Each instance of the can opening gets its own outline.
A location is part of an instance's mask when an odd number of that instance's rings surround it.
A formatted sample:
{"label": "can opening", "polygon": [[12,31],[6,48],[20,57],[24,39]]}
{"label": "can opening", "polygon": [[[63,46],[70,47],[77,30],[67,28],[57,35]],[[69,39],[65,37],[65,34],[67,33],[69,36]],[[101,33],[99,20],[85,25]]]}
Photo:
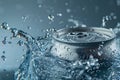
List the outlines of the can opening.
{"label": "can opening", "polygon": [[73,28],[64,28],[56,31],[53,35],[53,39],[59,42],[69,44],[82,44],[80,43],[84,44],[82,43],[86,44],[87,42],[87,44],[94,43],[98,43],[107,41],[111,40],[115,38],[115,35],[113,31],[105,28],[90,27],[75,27]]}

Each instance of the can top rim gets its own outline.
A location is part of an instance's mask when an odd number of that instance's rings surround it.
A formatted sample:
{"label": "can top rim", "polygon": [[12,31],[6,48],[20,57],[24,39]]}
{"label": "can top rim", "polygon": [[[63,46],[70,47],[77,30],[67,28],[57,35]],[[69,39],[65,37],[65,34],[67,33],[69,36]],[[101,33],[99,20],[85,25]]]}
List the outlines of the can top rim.
{"label": "can top rim", "polygon": [[[57,30],[53,33],[53,39],[59,42],[69,44],[84,44],[95,43],[99,43],[109,41],[115,38],[116,37],[115,33],[111,30],[106,28],[92,27],[72,27],[70,28],[64,28]],[[62,40],[57,36],[59,36],[69,33],[70,32],[97,32],[103,34],[111,36],[108,38],[109,39],[96,41],[88,42],[71,42],[63,40]]]}

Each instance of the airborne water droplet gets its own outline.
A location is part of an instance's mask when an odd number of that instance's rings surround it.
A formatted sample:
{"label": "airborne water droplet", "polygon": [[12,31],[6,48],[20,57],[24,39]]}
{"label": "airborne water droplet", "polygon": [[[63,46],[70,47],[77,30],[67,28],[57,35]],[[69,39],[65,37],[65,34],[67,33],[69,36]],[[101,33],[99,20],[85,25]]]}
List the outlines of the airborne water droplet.
{"label": "airborne water droplet", "polygon": [[2,42],[5,46],[6,43],[6,38],[8,37],[4,37],[4,40]]}
{"label": "airborne water droplet", "polygon": [[22,16],[22,19],[24,23],[29,17],[29,16],[24,15],[26,16]]}
{"label": "airborne water droplet", "polygon": [[20,40],[16,43],[20,46],[23,46],[24,44],[24,42]]}
{"label": "airborne water droplet", "polygon": [[56,13],[58,14],[56,15],[61,17],[62,15],[62,13]]}
{"label": "airborne water droplet", "polygon": [[66,1],[65,6],[68,6],[68,2],[67,3]]}
{"label": "airborne water droplet", "polygon": [[8,44],[12,44],[12,42],[10,41],[8,41]]}
{"label": "airborne water droplet", "polygon": [[13,37],[17,37],[18,35],[18,30],[16,29],[12,29]]}
{"label": "airborne water droplet", "polygon": [[28,27],[26,28],[30,30],[32,28],[30,26],[26,26]]}
{"label": "airborne water droplet", "polygon": [[1,57],[4,62],[6,59],[6,58],[3,54]]}
{"label": "airborne water droplet", "polygon": [[40,18],[39,22],[43,22],[42,18],[41,20]]}
{"label": "airborne water droplet", "polygon": [[7,22],[3,22],[1,25],[1,28],[5,29],[6,31],[6,29],[9,30],[10,28]]}
{"label": "airborne water droplet", "polygon": [[98,55],[101,56],[103,54],[100,52],[98,52]]}
{"label": "airborne water droplet", "polygon": [[72,19],[68,19],[68,22],[73,22],[71,23],[75,24],[76,27],[79,26],[79,21],[77,20]]}
{"label": "airborne water droplet", "polygon": [[116,0],[117,2],[117,6],[120,6],[120,0]]}
{"label": "airborne water droplet", "polygon": [[54,16],[50,14],[49,16],[48,14],[48,18],[50,21],[54,21]]}
{"label": "airborne water droplet", "polygon": [[66,9],[66,12],[69,13],[71,12],[71,9]]}
{"label": "airborne water droplet", "polygon": [[70,51],[70,48],[67,48],[67,51]]}
{"label": "airborne water droplet", "polygon": [[39,4],[38,7],[41,8],[42,6],[43,5]]}
{"label": "airborne water droplet", "polygon": [[3,54],[5,54],[5,51],[3,51]]}

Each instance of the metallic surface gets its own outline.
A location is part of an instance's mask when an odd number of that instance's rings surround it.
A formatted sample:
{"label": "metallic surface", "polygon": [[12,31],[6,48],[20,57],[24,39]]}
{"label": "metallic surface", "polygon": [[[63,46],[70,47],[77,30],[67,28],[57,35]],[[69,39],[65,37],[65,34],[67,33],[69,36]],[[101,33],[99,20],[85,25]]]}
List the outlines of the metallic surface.
{"label": "metallic surface", "polygon": [[[51,53],[55,56],[59,56],[58,57],[63,59],[72,61],[82,59],[89,59],[90,55],[92,55],[95,59],[96,57],[99,61],[106,60],[110,61],[112,60],[115,53],[113,53],[117,50],[116,45],[115,35],[112,30],[107,29],[103,28],[87,27],[78,27],[74,28],[64,28],[56,31],[53,35],[53,41],[52,41],[54,45],[53,46],[51,49]],[[96,32],[101,34],[109,36],[108,38],[99,40],[98,41],[94,40],[88,42],[84,41],[80,42],[79,40],[77,41],[67,41],[60,38],[63,35],[65,35],[72,32],[76,33],[81,32],[89,32],[96,33]],[[101,35],[100,37],[102,38]]]}

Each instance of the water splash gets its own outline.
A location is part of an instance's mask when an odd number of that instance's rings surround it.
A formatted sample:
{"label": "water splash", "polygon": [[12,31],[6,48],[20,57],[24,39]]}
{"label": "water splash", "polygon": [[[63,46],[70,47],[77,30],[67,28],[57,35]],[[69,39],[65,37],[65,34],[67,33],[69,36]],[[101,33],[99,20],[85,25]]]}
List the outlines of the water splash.
{"label": "water splash", "polygon": [[[27,52],[26,58],[25,58],[23,63],[21,65],[16,73],[16,80],[48,80],[79,80],[77,79],[81,80],[85,79],[86,80],[108,80],[108,76],[111,76],[112,72],[111,68],[107,69],[100,69],[100,65],[98,61],[98,59],[96,59],[92,56],[90,56],[88,60],[84,60],[70,61],[64,60],[59,58],[52,55],[51,54],[49,50],[52,44],[51,41],[51,36],[46,36],[48,37],[39,37],[36,39],[37,45],[34,45],[35,43],[31,43],[32,47],[32,51],[31,50]],[[113,79],[113,77],[109,77],[109,80]],[[51,30],[45,30],[49,32]],[[36,47],[40,47],[38,48],[36,49]],[[35,46],[33,48],[33,45]],[[35,48],[34,51],[33,49],[34,48]]]}
{"label": "water splash", "polygon": [[[23,46],[21,45],[25,45],[27,49],[26,53],[27,54],[23,55],[23,61],[20,65],[18,70],[16,71],[15,76],[15,80],[84,80],[82,79],[87,80],[119,80],[120,76],[119,77],[120,73],[119,74],[120,70],[119,68],[120,62],[120,60],[118,59],[120,55],[119,56],[117,55],[116,61],[113,65],[112,67],[105,69],[100,69],[100,67],[99,60],[94,58],[93,56],[89,56],[89,58],[88,60],[84,60],[70,61],[64,60],[54,56],[50,53],[50,48],[51,48],[53,44],[51,43],[52,37],[52,33],[56,30],[54,29],[49,29],[45,30],[46,34],[45,36],[40,36],[36,38],[34,38],[25,32],[21,31],[22,30],[18,30],[15,28],[10,28],[7,23],[7,26],[6,23],[3,23],[1,26],[1,28],[9,31],[12,33],[12,37],[14,38],[19,37],[21,38],[22,37],[26,39],[26,42],[18,41],[18,45]],[[103,53],[99,53],[100,55]]]}

